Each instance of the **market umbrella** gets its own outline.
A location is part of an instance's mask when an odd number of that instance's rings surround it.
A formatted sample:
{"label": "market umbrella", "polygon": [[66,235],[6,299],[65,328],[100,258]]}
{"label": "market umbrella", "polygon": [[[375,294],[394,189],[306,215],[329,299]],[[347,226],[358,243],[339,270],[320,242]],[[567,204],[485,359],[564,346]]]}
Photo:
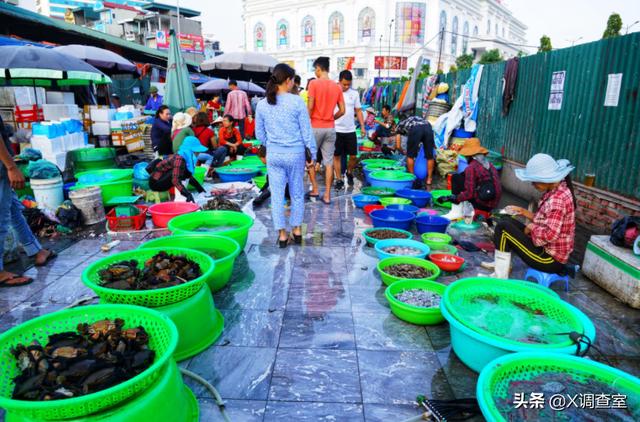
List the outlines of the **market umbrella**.
{"label": "market umbrella", "polygon": [[168,60],[166,82],[164,91],[163,104],[168,106],[173,113],[184,110],[197,104],[186,63],[180,52],[180,48],[173,28],[170,32],[170,43],[168,55]]}
{"label": "market umbrella", "polygon": [[[229,81],[224,79],[215,79],[207,82],[199,86],[196,90],[199,93],[214,94],[218,94],[230,90],[228,84]],[[266,91],[261,87],[253,83],[244,81],[238,81],[238,88],[244,91],[249,95],[264,95]]]}
{"label": "market umbrella", "polygon": [[278,63],[276,59],[266,54],[250,52],[235,52],[231,53],[226,53],[204,61],[200,65],[201,70],[205,71],[214,76],[225,78],[246,79],[258,82],[266,82],[273,69]]}
{"label": "market umbrella", "polygon": [[132,63],[123,57],[109,50],[104,49],[92,46],[74,44],[68,45],[56,47],[53,50],[61,52],[80,59],[88,63],[97,68],[115,71],[132,72],[137,72],[137,67]]}
{"label": "market umbrella", "polygon": [[102,84],[111,83],[111,79],[93,66],[79,59],[51,49],[27,45],[19,46],[0,46],[0,78],[5,84],[18,85],[51,86],[53,81],[59,86],[80,85],[87,85],[91,83]]}

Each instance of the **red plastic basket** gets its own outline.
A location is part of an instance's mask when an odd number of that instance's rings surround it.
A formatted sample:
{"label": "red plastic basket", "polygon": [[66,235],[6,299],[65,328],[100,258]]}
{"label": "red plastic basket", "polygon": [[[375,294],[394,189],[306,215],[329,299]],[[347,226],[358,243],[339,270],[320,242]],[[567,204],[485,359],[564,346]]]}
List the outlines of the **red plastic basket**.
{"label": "red plastic basket", "polygon": [[140,215],[129,217],[116,217],[115,212],[115,208],[110,211],[106,216],[108,223],[109,229],[112,231],[125,231],[140,230],[145,224],[148,207],[141,205],[135,205],[140,211]]}
{"label": "red plastic basket", "polygon": [[36,122],[44,120],[42,108],[38,108],[38,107],[34,105],[32,106],[15,106],[15,118],[16,122],[24,123],[25,122]]}

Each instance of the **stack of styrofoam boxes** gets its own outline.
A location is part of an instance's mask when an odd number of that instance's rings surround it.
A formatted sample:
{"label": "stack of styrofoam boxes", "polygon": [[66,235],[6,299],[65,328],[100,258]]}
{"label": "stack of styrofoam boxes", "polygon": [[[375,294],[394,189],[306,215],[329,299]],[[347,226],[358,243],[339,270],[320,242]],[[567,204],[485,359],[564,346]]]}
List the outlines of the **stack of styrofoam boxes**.
{"label": "stack of styrofoam boxes", "polygon": [[82,125],[80,121],[73,119],[67,119],[60,122],[44,122],[33,124],[33,134],[31,138],[31,147],[38,150],[42,153],[44,159],[57,165],[61,170],[65,170],[67,152],[80,148],[86,147],[86,134],[82,129]]}
{"label": "stack of styrofoam boxes", "polygon": [[110,124],[115,114],[115,110],[107,108],[97,108],[90,107],[90,114],[92,123],[91,127],[93,135],[98,136],[109,136],[111,133],[111,128]]}
{"label": "stack of styrofoam boxes", "polygon": [[129,105],[118,108],[110,124],[111,132],[112,145],[117,146],[126,146],[129,153],[141,150],[144,148],[144,144],[139,142],[142,140],[139,132],[138,121],[141,116],[140,110],[131,105]]}

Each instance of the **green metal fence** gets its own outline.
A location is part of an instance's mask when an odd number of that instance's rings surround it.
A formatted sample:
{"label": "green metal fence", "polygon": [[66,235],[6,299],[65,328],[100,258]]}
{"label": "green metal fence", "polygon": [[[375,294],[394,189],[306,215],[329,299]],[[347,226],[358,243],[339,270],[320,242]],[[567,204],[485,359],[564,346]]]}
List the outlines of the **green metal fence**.
{"label": "green metal fence", "polygon": [[[515,99],[507,116],[502,115],[502,82],[505,62],[484,66],[480,87],[479,100],[480,105],[477,134],[489,149],[503,151],[506,158],[525,163],[534,153],[543,152],[558,158],[567,158],[577,167],[574,176],[580,182],[588,172],[596,175],[596,187],[640,199],[640,100],[637,95],[640,88],[640,32],[629,35],[595,42],[541,54],[524,57],[520,61]],[[548,110],[552,73],[566,71],[561,110]],[[618,106],[604,106],[609,74],[622,74]],[[460,91],[460,86],[468,79],[469,71],[461,71],[457,73],[444,75],[444,80],[449,83],[453,102]]]}

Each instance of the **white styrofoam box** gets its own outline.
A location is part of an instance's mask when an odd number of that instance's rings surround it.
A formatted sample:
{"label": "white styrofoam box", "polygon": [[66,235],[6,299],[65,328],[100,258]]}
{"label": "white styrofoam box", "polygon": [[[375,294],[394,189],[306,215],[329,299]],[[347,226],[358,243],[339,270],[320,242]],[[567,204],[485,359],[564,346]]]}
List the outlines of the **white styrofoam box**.
{"label": "white styrofoam box", "polygon": [[92,124],[92,133],[97,136],[107,136],[111,134],[110,122],[96,122]]}
{"label": "white styrofoam box", "polygon": [[114,120],[113,119],[110,123],[110,127],[112,131],[117,131],[122,130],[122,121]]}
{"label": "white styrofoam box", "polygon": [[78,132],[71,134],[73,137],[73,144],[74,148],[72,149],[77,149],[85,147],[85,139],[84,132]]}
{"label": "white styrofoam box", "polygon": [[69,151],[74,149],[74,137],[70,134],[65,134],[63,137],[62,135],[64,147],[64,151]]}
{"label": "white styrofoam box", "polygon": [[79,119],[79,108],[74,104],[44,104],[42,107],[45,120],[51,120],[74,119]]}
{"label": "white styrofoam box", "polygon": [[59,137],[50,139],[45,136],[34,135],[31,139],[31,144],[33,148],[39,150],[43,155],[47,154],[51,155],[63,152],[65,146],[63,138]]}
{"label": "white styrofoam box", "polygon": [[134,112],[135,108],[133,105],[126,105],[122,106],[117,109],[117,112],[123,112],[121,113],[130,112]]}
{"label": "white styrofoam box", "polygon": [[57,166],[61,171],[64,171],[66,167],[66,159],[67,153],[65,152],[59,152],[61,153],[53,154],[43,154],[43,159],[44,159],[51,162]]}
{"label": "white styrofoam box", "polygon": [[15,102],[17,106],[29,106],[37,104],[40,105],[46,104],[46,92],[44,88],[40,87],[13,87],[14,90]]}
{"label": "white styrofoam box", "polygon": [[48,104],[75,104],[74,93],[72,92],[48,91],[46,93],[46,100]]}
{"label": "white styrofoam box", "polygon": [[104,108],[106,109],[91,109],[90,112],[91,116],[91,120],[95,122],[107,122],[111,121],[115,113],[115,109],[108,109]]}

